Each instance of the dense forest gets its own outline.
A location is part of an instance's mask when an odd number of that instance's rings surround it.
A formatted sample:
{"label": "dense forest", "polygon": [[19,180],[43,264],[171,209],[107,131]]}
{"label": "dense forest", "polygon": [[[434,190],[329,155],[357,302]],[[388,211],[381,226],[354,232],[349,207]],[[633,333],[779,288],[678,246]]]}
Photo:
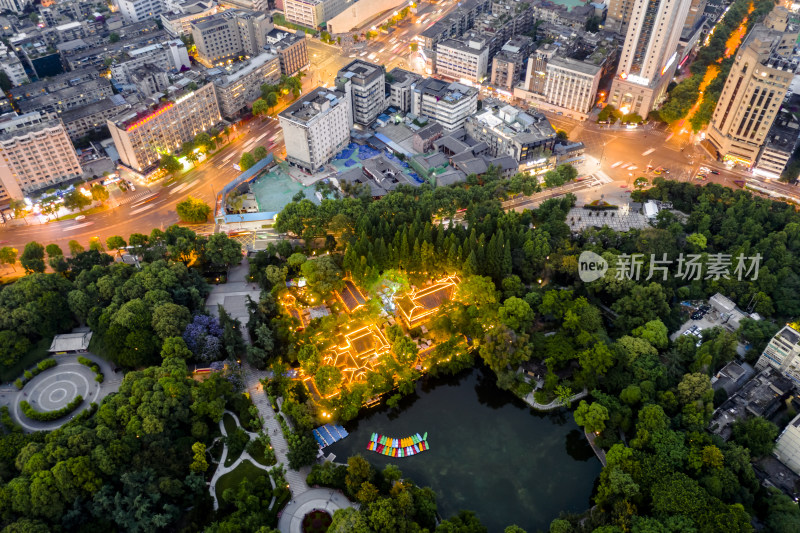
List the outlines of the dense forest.
{"label": "dense forest", "polygon": [[[736,356],[736,342],[750,342],[755,357],[780,324],[800,315],[797,251],[800,244],[800,216],[788,205],[756,198],[743,191],[658,180],[638,196],[672,202],[676,211],[662,210],[654,227],[622,233],[600,228],[573,235],[568,218],[575,197],[548,200],[530,212],[503,212],[500,201],[530,185],[521,177],[505,181],[491,175],[452,188],[402,188],[377,201],[362,197],[293,202],[278,216],[277,229],[302,239],[280,242],[250,259],[250,274],[263,287],[259,301],[250,302],[249,334],[254,344],[245,348],[235,319],[205,315],[202,304],[210,288],[204,277],[240,260],[240,246],[224,236],[201,237],[179,226],[129,238],[133,253],[141,258],[141,268],[117,262],[101,250],[72,249],[69,258],[51,248],[46,252],[53,273],[45,273],[44,248],[31,247],[24,277],[0,290],[0,341],[19,349],[3,367],[13,366],[35,343],[83,323],[95,330],[92,351],[129,370],[118,391],[56,431],[24,434],[4,412],[0,441],[0,518],[5,531],[269,531],[276,521],[267,504],[274,492],[264,483],[226,491],[220,511],[210,512],[207,480],[211,469],[199,449],[212,448],[226,406],[251,427],[259,426],[241,393],[241,378],[232,359],[244,352],[252,366],[273,370],[264,390],[294,424],[287,432],[290,468],[314,463],[317,448],[309,433],[324,412],[336,408],[340,423],[356,417],[365,399],[384,393],[389,404],[410,393],[421,372],[402,363],[417,355],[407,340],[418,331],[388,330],[395,365],[327,400],[315,400],[302,383],[287,376],[288,367],[319,371],[319,345],[280,309],[279,296],[288,279],[303,275],[313,291],[331,292],[348,276],[367,292],[387,278],[413,283],[454,272],[461,278],[457,291],[431,324],[429,334],[438,341],[425,371],[433,375],[485,364],[496,373],[498,386],[526,396],[533,388],[515,369],[530,362],[544,369],[544,386],[535,392],[538,401],[563,400],[586,388],[590,396],[573,407],[575,419],[608,453],[590,511],[581,516],[562,515],[551,524],[550,532],[748,532],[757,522],[778,533],[800,531],[800,511],[790,498],[759,485],[750,460],[770,453],[778,427],[760,418],[738,423],[729,443],[704,431],[718,399],[711,390],[710,375]],[[308,483],[339,488],[362,507],[335,514],[331,531],[486,531],[477,517],[466,511],[437,523],[435,493],[408,480],[394,467],[378,472],[357,456],[345,466],[315,465]],[[719,254],[762,256],[757,278],[631,279],[614,276],[620,256],[639,253],[676,260],[681,253],[694,253],[705,267]],[[667,335],[682,322],[681,299],[705,299],[718,291],[765,319],[744,321],[739,331],[705,330],[700,347],[683,337],[672,343]],[[604,257],[611,267],[608,276],[590,284],[579,281],[577,257],[588,249]],[[187,365],[214,365],[228,360],[227,369],[201,381],[190,379]],[[318,318],[315,327],[334,328],[339,317]]]}

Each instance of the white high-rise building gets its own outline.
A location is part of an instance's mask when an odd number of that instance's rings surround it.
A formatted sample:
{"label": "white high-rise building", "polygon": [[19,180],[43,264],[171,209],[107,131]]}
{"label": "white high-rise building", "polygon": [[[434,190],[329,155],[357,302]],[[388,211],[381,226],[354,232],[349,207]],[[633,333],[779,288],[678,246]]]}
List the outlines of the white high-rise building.
{"label": "white high-rise building", "polygon": [[348,92],[318,88],[306,95],[278,115],[283,131],[288,162],[311,172],[317,172],[350,142],[350,128],[352,124],[350,87],[350,83],[343,85]]}
{"label": "white high-rise building", "polygon": [[780,461],[798,475],[800,475],[800,415],[798,415],[788,424],[776,441],[776,445],[773,454]]}
{"label": "white high-rise building", "polygon": [[449,133],[461,127],[469,116],[477,113],[478,89],[456,82],[449,83],[445,81],[433,78],[427,78],[412,85],[411,104],[411,112],[419,116],[423,116],[441,124],[444,130]]}
{"label": "white high-rise building", "polygon": [[338,72],[335,83],[338,89],[342,90],[343,85],[350,82],[351,102],[354,122],[365,126],[370,126],[386,107],[385,91],[385,68],[356,58]]}
{"label": "white high-rise building", "polygon": [[617,74],[612,85],[609,103],[625,113],[637,113],[644,117],[662,101],[677,66],[677,48],[680,37],[692,0],[636,0],[631,12],[625,41],[621,52]]}
{"label": "white high-rise building", "polygon": [[800,384],[800,333],[789,326],[784,326],[768,343],[756,364],[756,370],[760,371],[770,367],[774,368],[779,371],[786,377],[790,379],[796,384]]}
{"label": "white high-rise building", "polygon": [[18,14],[22,14],[27,6],[32,3],[32,0],[0,0],[0,9],[10,11]]}

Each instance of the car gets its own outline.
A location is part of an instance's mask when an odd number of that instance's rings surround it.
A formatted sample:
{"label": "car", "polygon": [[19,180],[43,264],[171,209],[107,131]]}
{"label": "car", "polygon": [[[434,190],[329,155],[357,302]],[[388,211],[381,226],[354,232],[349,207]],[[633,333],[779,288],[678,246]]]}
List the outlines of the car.
{"label": "car", "polygon": [[718,175],[720,174],[720,172],[716,170],[710,170],[711,174]]}
{"label": "car", "polygon": [[73,220],[78,221],[82,221],[86,219],[86,216],[84,215],[79,215]]}
{"label": "car", "polygon": [[128,181],[126,182],[131,191],[135,191],[136,189],[134,185],[131,181]]}

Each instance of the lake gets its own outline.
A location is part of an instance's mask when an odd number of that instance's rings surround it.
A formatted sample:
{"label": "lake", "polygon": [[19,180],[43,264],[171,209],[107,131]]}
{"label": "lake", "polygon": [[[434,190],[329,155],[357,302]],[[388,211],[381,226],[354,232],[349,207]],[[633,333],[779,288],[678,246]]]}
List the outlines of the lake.
{"label": "lake", "polygon": [[[337,462],[346,462],[347,457],[359,453],[379,469],[391,462],[419,486],[431,486],[437,495],[439,513],[446,519],[462,509],[474,510],[491,533],[500,532],[508,525],[517,524],[531,533],[540,528],[546,530],[561,511],[580,512],[590,507],[590,496],[601,466],[569,411],[564,409],[548,414],[536,412],[513,395],[496,387],[494,374],[489,369],[477,368],[449,377],[424,379],[417,384],[416,393],[403,399],[399,408],[394,410],[381,406],[368,409],[356,420],[344,425],[350,434],[347,438],[326,448],[326,453],[336,453]],[[399,438],[427,432],[430,450],[408,458],[390,458],[365,449],[373,432]]]}

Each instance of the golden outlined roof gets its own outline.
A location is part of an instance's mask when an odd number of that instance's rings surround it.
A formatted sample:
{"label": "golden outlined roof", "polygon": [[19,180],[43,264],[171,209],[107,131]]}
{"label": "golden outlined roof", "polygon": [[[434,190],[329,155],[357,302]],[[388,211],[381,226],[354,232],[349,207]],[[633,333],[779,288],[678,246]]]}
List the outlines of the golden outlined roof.
{"label": "golden outlined roof", "polygon": [[397,298],[396,303],[402,317],[409,327],[415,327],[436,312],[441,305],[451,299],[460,280],[457,275],[451,275],[421,289],[416,289],[407,294]]}
{"label": "golden outlined roof", "polygon": [[378,362],[378,357],[389,351],[390,345],[380,329],[375,324],[369,324],[343,334],[337,337],[338,344],[323,353],[323,364],[339,367],[342,372],[346,383],[365,380],[367,371],[375,370]]}
{"label": "golden outlined roof", "polygon": [[351,313],[363,305],[366,301],[365,297],[354,283],[350,280],[345,280],[344,288],[340,291],[337,291],[336,294],[339,299],[344,305],[348,313]]}

